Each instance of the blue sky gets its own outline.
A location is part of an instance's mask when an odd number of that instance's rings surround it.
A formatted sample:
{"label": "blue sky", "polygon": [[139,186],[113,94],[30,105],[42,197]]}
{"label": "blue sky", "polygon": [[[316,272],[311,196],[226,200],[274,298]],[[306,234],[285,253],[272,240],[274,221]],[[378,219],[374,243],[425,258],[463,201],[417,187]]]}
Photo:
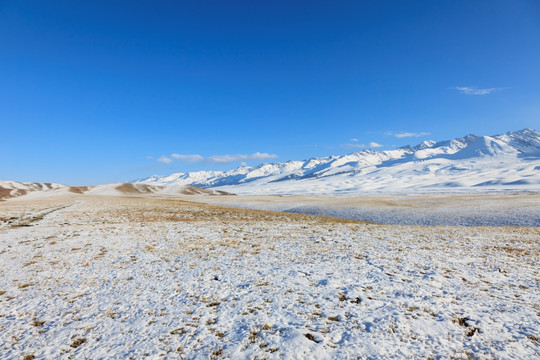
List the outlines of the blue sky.
{"label": "blue sky", "polygon": [[387,149],[428,139],[443,140],[468,134],[491,135],[527,127],[540,129],[540,2],[532,1],[152,1],[0,1],[0,180],[57,182],[77,185],[127,181],[156,174],[213,169],[231,169],[243,162],[253,165],[268,161],[299,160],[312,157],[343,154],[365,147]]}

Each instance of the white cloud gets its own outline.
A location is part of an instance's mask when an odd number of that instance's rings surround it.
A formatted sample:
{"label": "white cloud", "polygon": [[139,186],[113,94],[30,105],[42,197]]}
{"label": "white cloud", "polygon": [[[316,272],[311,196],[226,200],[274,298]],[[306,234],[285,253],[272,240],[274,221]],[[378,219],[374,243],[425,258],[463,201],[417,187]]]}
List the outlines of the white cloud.
{"label": "white cloud", "polygon": [[349,140],[352,142],[356,142],[360,141],[356,138],[353,138]]}
{"label": "white cloud", "polygon": [[274,154],[262,153],[258,152],[250,155],[246,154],[226,155],[214,155],[207,158],[206,161],[212,163],[228,163],[241,161],[260,160],[264,160],[277,158],[278,156]]}
{"label": "white cloud", "polygon": [[206,157],[198,154],[177,154],[175,153],[168,156],[163,155],[157,160],[165,163],[169,163],[173,161],[173,159],[187,162],[198,163],[223,164],[237,162],[243,162],[257,160],[265,160],[277,158],[278,156],[275,154],[263,153],[257,152],[253,154],[245,154],[223,155],[214,155]]}
{"label": "white cloud", "polygon": [[460,86],[462,87],[455,87],[453,88],[457,90],[464,94],[469,95],[487,95],[502,89],[498,88],[480,88],[464,86]]}
{"label": "white cloud", "polygon": [[161,156],[156,160],[159,162],[165,163],[168,164],[172,162],[173,160],[170,158],[164,155],[162,156]]}
{"label": "white cloud", "polygon": [[398,133],[394,135],[397,138],[416,137],[421,137],[430,135],[430,133],[428,132],[421,132],[417,133],[409,132],[401,132],[403,133]]}
{"label": "white cloud", "polygon": [[202,162],[204,159],[204,157],[200,155],[196,154],[189,155],[177,154],[171,154],[170,156],[175,159],[188,162]]}
{"label": "white cloud", "polygon": [[384,145],[374,142],[370,142],[370,143],[366,145],[366,144],[351,143],[340,145],[344,148],[349,149],[360,149],[377,148],[381,147]]}
{"label": "white cloud", "polygon": [[346,144],[342,144],[341,146],[346,149],[364,149],[368,147],[364,144],[356,144],[348,143]]}
{"label": "white cloud", "polygon": [[431,133],[427,132],[401,132],[397,133],[391,132],[387,131],[389,132],[385,132],[385,135],[389,136],[393,136],[397,138],[417,137],[421,137],[431,135]]}

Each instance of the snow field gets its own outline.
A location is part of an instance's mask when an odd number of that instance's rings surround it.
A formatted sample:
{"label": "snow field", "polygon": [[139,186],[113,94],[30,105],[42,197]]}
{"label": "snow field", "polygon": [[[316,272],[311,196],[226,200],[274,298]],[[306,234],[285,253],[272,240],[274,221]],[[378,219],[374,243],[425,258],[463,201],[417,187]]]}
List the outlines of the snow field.
{"label": "snow field", "polygon": [[438,225],[461,226],[540,226],[540,194],[536,193],[471,194],[443,194],[391,195],[387,194],[383,195],[299,196],[255,196],[251,195],[241,196],[206,197],[199,196],[193,197],[193,201],[204,203],[254,209],[280,211],[353,219],[384,224],[401,225]]}
{"label": "snow field", "polygon": [[28,356],[39,358],[138,358],[203,359],[211,358],[272,359],[305,358],[314,359],[357,358],[514,358],[529,359],[539,356],[540,311],[539,270],[540,229],[511,227],[453,227],[387,226],[320,217],[226,208],[171,200],[103,197],[89,198],[50,205],[19,201],[0,203],[0,358],[13,359]]}

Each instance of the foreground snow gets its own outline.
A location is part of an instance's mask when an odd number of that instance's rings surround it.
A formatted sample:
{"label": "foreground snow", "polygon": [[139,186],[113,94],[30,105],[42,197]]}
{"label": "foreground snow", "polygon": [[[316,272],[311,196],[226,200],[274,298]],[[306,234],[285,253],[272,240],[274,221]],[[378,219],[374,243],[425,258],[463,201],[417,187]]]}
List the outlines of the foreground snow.
{"label": "foreground snow", "polygon": [[1,358],[16,358],[33,355],[37,358],[222,358],[305,358],[324,359],[347,358],[514,358],[530,359],[539,357],[540,309],[539,260],[540,228],[425,227],[385,226],[316,217],[225,208],[168,200],[102,197],[66,201],[13,201],[0,203],[0,327]]}

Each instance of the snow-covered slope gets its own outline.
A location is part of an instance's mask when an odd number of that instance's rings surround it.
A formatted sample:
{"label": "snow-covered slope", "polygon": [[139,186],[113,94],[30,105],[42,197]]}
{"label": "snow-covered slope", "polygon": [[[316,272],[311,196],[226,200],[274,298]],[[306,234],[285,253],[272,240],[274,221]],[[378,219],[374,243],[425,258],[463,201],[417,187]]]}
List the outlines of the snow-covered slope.
{"label": "snow-covered slope", "polygon": [[243,166],[229,171],[205,171],[173,174],[165,177],[153,176],[136,182],[151,185],[191,185],[206,188],[214,188],[239,194],[344,194],[374,192],[422,192],[458,190],[481,191],[527,190],[540,192],[540,132],[530,129],[493,136],[480,136],[470,135],[452,140],[439,142],[425,141],[418,145],[383,151],[365,150],[346,155],[287,162],[262,164],[256,167]]}
{"label": "snow-covered slope", "polygon": [[51,192],[69,188],[69,187],[64,185],[52,183],[24,183],[13,181],[0,181],[0,200],[4,200],[15,197],[26,195],[30,193],[36,192],[49,193]]}

